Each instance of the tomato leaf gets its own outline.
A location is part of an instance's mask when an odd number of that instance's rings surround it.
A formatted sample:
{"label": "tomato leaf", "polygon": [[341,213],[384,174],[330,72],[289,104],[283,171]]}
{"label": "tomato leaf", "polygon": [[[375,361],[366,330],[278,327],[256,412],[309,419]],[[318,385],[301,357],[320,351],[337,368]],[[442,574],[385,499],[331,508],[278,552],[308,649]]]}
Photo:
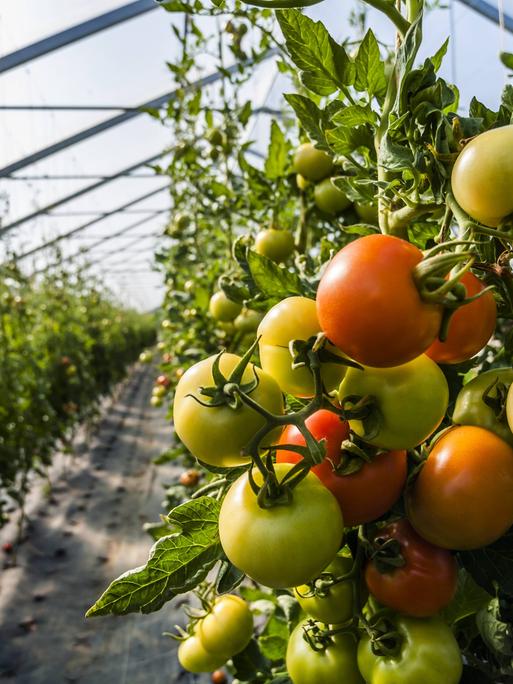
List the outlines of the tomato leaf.
{"label": "tomato leaf", "polygon": [[323,121],[323,112],[311,99],[303,95],[295,94],[286,94],[284,97],[294,110],[302,126],[305,130],[311,140],[317,144],[316,146],[326,151],[330,151],[321,125]]}
{"label": "tomato leaf", "polygon": [[285,137],[277,122],[273,120],[271,126],[271,137],[267,157],[264,168],[267,178],[273,180],[281,177],[285,175],[288,165],[288,156],[289,146]]}
{"label": "tomato leaf", "polygon": [[478,613],[490,600],[490,595],[475,582],[470,574],[463,568],[459,570],[458,578],[457,591],[451,603],[443,610],[442,615],[444,619],[448,624],[452,625],[469,616]]}
{"label": "tomato leaf", "polygon": [[378,43],[373,32],[369,29],[359,47],[355,60],[356,75],[355,84],[355,89],[359,91],[366,91],[371,99],[375,95],[382,97],[385,95],[387,87],[387,80],[385,74],[385,67],[384,63],[381,59]]}
{"label": "tomato leaf", "polygon": [[469,571],[476,583],[491,594],[495,594],[494,582],[498,583],[504,593],[513,596],[513,529],[510,529],[506,534],[493,544],[487,547],[471,551],[460,552],[459,557],[462,564]]}
{"label": "tomato leaf", "polygon": [[209,571],[220,558],[222,553],[218,532],[218,520],[220,504],[217,500],[206,496],[185,503],[174,509],[168,516],[169,523],[181,530],[162,538],[152,547],[147,564],[125,573],[113,582],[99,599],[87,612],[87,617],[111,614],[122,615],[134,612],[149,613],[158,610],[168,601],[178,594],[191,590],[206,577]]}
{"label": "tomato leaf", "polygon": [[313,294],[307,284],[302,281],[297,274],[290,271],[275,264],[271,259],[259,254],[252,250],[248,250],[247,255],[247,262],[251,276],[256,287],[266,298],[274,301],[278,301],[287,297],[294,295],[312,296]]}

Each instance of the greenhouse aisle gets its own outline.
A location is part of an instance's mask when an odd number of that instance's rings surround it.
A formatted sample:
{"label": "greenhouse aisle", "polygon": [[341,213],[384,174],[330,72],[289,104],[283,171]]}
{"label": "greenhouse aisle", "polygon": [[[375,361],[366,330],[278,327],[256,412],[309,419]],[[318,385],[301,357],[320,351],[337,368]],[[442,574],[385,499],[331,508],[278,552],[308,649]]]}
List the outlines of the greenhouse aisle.
{"label": "greenhouse aisle", "polygon": [[183,618],[177,610],[180,599],[153,615],[133,615],[120,619],[111,616],[86,620],[83,615],[114,577],[146,561],[152,541],[142,529],[143,522],[158,520],[163,496],[162,484],[174,480],[181,468],[171,465],[155,467],[151,460],[168,446],[170,434],[163,409],[155,410],[149,406],[154,369],[138,367],[123,385],[116,401],[108,408],[89,447],[70,461],[54,484],[51,495],[41,498],[30,514],[30,524],[24,543],[19,547],[16,567],[4,568],[0,582],[0,680],[20,684],[56,684],[63,682],[106,684],[155,684],[199,681],[180,669],[174,653],[176,643],[161,634]]}

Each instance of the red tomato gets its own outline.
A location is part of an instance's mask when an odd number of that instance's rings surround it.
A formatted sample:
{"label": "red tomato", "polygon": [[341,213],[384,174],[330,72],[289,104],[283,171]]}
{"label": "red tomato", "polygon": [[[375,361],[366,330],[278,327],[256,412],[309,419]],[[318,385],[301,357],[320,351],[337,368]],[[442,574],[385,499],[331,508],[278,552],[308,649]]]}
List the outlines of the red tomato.
{"label": "red tomato", "polygon": [[421,355],[431,344],[439,333],[442,311],[440,306],[424,302],[421,298],[412,276],[413,269],[423,258],[422,252],[415,246],[403,240],[389,235],[375,234],[356,239],[337,253],[328,266],[321,279],[317,294],[317,311],[320,324],[328,339],[351,358],[367,366],[388,367],[401,365]]}
{"label": "red tomato", "polygon": [[[341,459],[341,444],[349,435],[348,424],[331,411],[321,409],[307,419],[306,425],[316,440],[326,439],[326,456],[322,463],[311,469],[336,498],[342,511],[345,526],[354,526],[377,519],[387,511],[398,500],[406,480],[407,470],[406,451],[392,451],[378,455],[371,463],[365,463],[359,471],[349,475],[338,475],[335,469]],[[278,444],[305,445],[304,438],[296,427],[292,425],[286,428]],[[297,452],[277,449],[276,458],[278,463],[298,463],[302,458]]]}
{"label": "red tomato", "polygon": [[379,568],[379,555],[375,560],[370,560],[365,569],[365,579],[370,593],[383,605],[403,614],[415,617],[426,617],[433,616],[450,603],[456,591],[458,570],[455,558],[449,551],[431,544],[418,535],[407,520],[403,519],[392,523],[377,531],[374,540],[382,543],[395,539],[400,545],[400,552],[405,562],[401,567],[388,566],[388,571],[381,572]]}
{"label": "red tomato", "polygon": [[[440,342],[437,338],[425,353],[438,363],[448,364],[461,362],[471,358],[481,350],[486,344],[495,330],[496,320],[496,305],[492,292],[487,292],[476,300],[459,308],[450,319],[447,338],[445,342]],[[466,272],[459,281],[466,287],[468,298],[482,291],[485,287],[479,279],[470,272]]]}

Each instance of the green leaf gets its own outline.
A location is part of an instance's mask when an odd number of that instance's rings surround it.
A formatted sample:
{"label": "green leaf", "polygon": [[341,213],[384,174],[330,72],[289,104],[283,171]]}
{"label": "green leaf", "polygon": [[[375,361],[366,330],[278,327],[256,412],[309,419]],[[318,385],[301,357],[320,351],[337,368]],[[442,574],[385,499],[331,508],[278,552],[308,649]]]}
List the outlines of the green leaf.
{"label": "green leaf", "polygon": [[482,119],[483,125],[485,130],[489,128],[494,124],[497,119],[497,114],[491,110],[479,101],[474,97],[473,97],[470,103],[469,113],[471,117],[476,118]]}
{"label": "green leaf", "polygon": [[459,570],[458,578],[457,591],[451,603],[442,611],[442,615],[445,621],[451,626],[469,616],[478,613],[483,607],[487,605],[491,597],[486,591],[476,584],[471,575],[463,568]]}
{"label": "green leaf", "polygon": [[273,120],[271,126],[271,135],[267,158],[265,162],[265,171],[267,178],[273,180],[284,176],[288,165],[288,146],[287,141],[282,131],[277,122]]}
{"label": "green leaf", "polygon": [[355,85],[356,90],[361,91],[366,91],[371,99],[375,95],[381,97],[385,95],[387,87],[387,81],[385,73],[385,65],[381,58],[378,44],[373,32],[369,29],[366,34],[359,47],[355,60],[355,68],[356,72]]}
{"label": "green leaf", "polygon": [[448,47],[449,43],[449,38],[447,38],[443,44],[435,54],[430,59],[431,63],[433,64],[435,71],[439,70],[442,64],[444,58],[447,52]]}
{"label": "green leaf", "polygon": [[332,124],[344,126],[353,127],[365,124],[367,123],[373,125],[377,123],[378,118],[377,114],[373,111],[369,105],[364,106],[354,105],[350,105],[338,111],[332,118]]}
{"label": "green leaf", "polygon": [[361,146],[370,150],[374,143],[372,132],[368,126],[350,127],[352,126],[339,126],[327,132],[327,139],[332,150],[337,154],[343,156],[350,154]]}
{"label": "green leaf", "polygon": [[489,602],[479,613],[477,617],[477,625],[480,633],[487,646],[490,648],[493,653],[512,657],[513,653],[513,626],[507,622],[501,619],[499,603],[498,598],[493,598]]}
{"label": "green leaf", "polygon": [[303,95],[295,94],[285,94],[285,99],[290,104],[299,120],[300,123],[305,130],[311,140],[316,143],[320,149],[329,150],[321,124],[323,117],[322,112],[316,104],[309,98]]}
{"label": "green leaf", "polygon": [[270,674],[270,669],[268,660],[264,657],[260,650],[256,641],[252,639],[246,648],[240,653],[233,656],[232,661],[235,671],[233,676],[245,682],[254,681],[259,673],[266,673]]}
{"label": "green leaf", "polygon": [[220,503],[211,497],[202,497],[183,504],[171,511],[168,517],[170,523],[179,527],[180,531],[160,539],[152,548],[146,565],[127,572],[114,581],[87,613],[86,617],[111,614],[122,615],[135,612],[149,613],[158,610],[168,601],[178,594],[191,590],[199,584],[222,555],[218,532],[218,520]]}
{"label": "green leaf", "polygon": [[508,68],[513,70],[513,54],[511,53],[505,52],[501,52],[500,55],[500,59],[502,63],[502,64]]}
{"label": "green leaf", "polygon": [[264,635],[259,638],[259,644],[262,654],[271,661],[281,660],[285,658],[288,644],[288,636],[284,638],[278,635]]}
{"label": "green leaf", "polygon": [[495,593],[494,581],[498,583],[504,593],[513,596],[513,530],[511,530],[490,546],[472,551],[459,552],[459,557],[463,565],[469,572],[477,583],[492,595]]}
{"label": "green leaf", "polygon": [[321,95],[328,95],[352,83],[354,79],[354,66],[342,47],[333,40],[322,22],[315,22],[295,9],[277,11],[277,17],[286,41],[286,45],[290,56],[298,68],[304,72],[302,78],[308,88]]}
{"label": "green leaf", "polygon": [[297,274],[275,264],[271,259],[259,254],[252,250],[248,250],[247,261],[252,278],[258,290],[267,298],[274,300],[278,300],[295,295],[311,296],[313,294],[308,290],[305,291],[306,286],[300,279]]}

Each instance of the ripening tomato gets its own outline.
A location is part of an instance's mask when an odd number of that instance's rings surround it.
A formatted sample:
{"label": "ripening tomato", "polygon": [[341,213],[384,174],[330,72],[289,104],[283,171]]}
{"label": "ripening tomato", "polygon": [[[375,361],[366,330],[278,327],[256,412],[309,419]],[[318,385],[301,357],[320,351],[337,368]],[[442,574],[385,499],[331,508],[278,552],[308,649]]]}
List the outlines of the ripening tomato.
{"label": "ripening tomato", "polygon": [[333,163],[331,157],[325,152],[316,148],[310,143],[304,143],[298,147],[294,157],[294,170],[308,180],[313,181],[317,181],[322,179],[329,175],[333,167]]}
{"label": "ripening tomato", "polygon": [[194,673],[211,672],[223,666],[229,658],[229,655],[212,654],[206,650],[197,634],[189,637],[180,643],[177,654],[181,666],[186,670]]}
{"label": "ripening tomato", "polygon": [[[234,409],[227,405],[217,406],[205,406],[198,402],[195,397],[205,404],[209,403],[209,397],[200,394],[200,388],[214,386],[212,367],[217,356],[213,356],[197,363],[187,370],[180,379],[176,388],[173,410],[173,417],[175,429],[179,437],[192,454],[201,461],[215,466],[228,467],[248,463],[251,459],[242,452],[256,432],[264,426],[266,420],[253,409],[243,404]],[[284,410],[281,390],[273,378],[257,367],[250,364],[246,367],[242,380],[242,384],[252,382],[256,373],[260,382],[250,394],[251,398],[272,413],[281,414]],[[240,357],[226,353],[220,358],[220,369],[226,379],[240,361]],[[269,444],[279,436],[279,430],[277,434],[270,433],[264,442]]]}
{"label": "ripening tomato", "polygon": [[453,168],[451,182],[454,195],[460,207],[473,218],[487,226],[496,227],[507,216],[513,212],[513,194],[511,190],[513,182],[513,158],[511,151],[513,144],[513,124],[490,130],[475,137],[460,153]]}
{"label": "ripening tomato", "polygon": [[443,434],[433,447],[421,471],[406,495],[407,515],[414,528],[423,538],[436,545],[445,548],[459,550],[474,549],[489,545],[505,533],[513,524],[513,449],[493,433],[482,428],[471,426],[453,427]]}
{"label": "ripening tomato", "polygon": [[[317,441],[326,440],[326,456],[322,463],[313,467],[312,471],[335,496],[341,509],[346,526],[360,525],[376,519],[388,511],[400,496],[406,480],[407,470],[406,451],[395,451],[379,454],[370,463],[364,462],[360,470],[351,474],[345,475],[338,474],[336,469],[341,459],[341,444],[349,435],[349,425],[332,412],[322,408],[306,420],[306,426]],[[306,445],[304,438],[296,426],[290,424],[280,436],[279,444],[288,445]],[[278,449],[276,453],[276,462],[289,463],[298,463],[302,458],[297,452]]]}
{"label": "ripening tomato", "polygon": [[315,185],[314,194],[314,199],[317,207],[323,212],[333,216],[347,209],[351,204],[351,200],[348,199],[345,194],[334,185],[329,177]]}
{"label": "ripening tomato", "polygon": [[380,564],[379,553],[370,560],[365,569],[365,580],[370,593],[383,605],[405,615],[416,617],[426,617],[433,616],[449,604],[456,592],[458,569],[454,556],[447,550],[433,545],[418,535],[407,520],[401,519],[377,530],[374,536],[374,542],[382,545],[393,541],[398,542],[404,565],[399,566]]}
{"label": "ripening tomato", "polygon": [[[267,508],[261,508],[249,482],[248,474],[244,473],[230,488],[222,504],[219,517],[219,531],[222,548],[230,562],[257,582],[272,588],[294,587],[308,582],[318,576],[333,559],[339,550],[343,534],[343,521],[337,501],[311,472],[291,491],[291,501]],[[275,464],[277,478],[280,483],[292,467],[287,464]],[[254,467],[253,472],[254,481],[261,487],[263,480],[260,471]]]}
{"label": "ripening tomato", "polygon": [[212,295],[209,304],[209,311],[213,318],[218,321],[225,322],[233,321],[240,313],[242,309],[242,305],[229,299],[224,292],[221,290]]}
{"label": "ripening tomato", "polygon": [[[491,292],[487,292],[476,300],[457,309],[450,319],[447,338],[444,343],[436,339],[425,353],[437,363],[449,364],[460,363],[469,359],[479,352],[486,344],[495,330],[496,318],[496,306],[494,298]],[[482,291],[485,287],[479,279],[470,272],[466,272],[459,281],[465,286],[468,298]]]}
{"label": "ripening tomato", "polygon": [[364,370],[349,368],[339,388],[338,397],[342,405],[346,397],[372,397],[376,405],[377,428],[373,436],[366,435],[364,422],[357,420],[350,420],[350,427],[358,435],[374,446],[392,450],[414,448],[430,437],[443,420],[449,402],[449,389],[445,376],[436,363],[424,354],[401,366],[389,368],[364,368]]}
{"label": "ripening tomato", "polygon": [[293,684],[364,684],[358,668],[357,659],[356,642],[352,634],[336,634],[329,638],[324,648],[315,650],[304,637],[304,628],[308,627],[307,621],[302,621],[294,629],[289,639],[286,656],[286,666]]}
{"label": "ripening tomato", "polygon": [[283,230],[272,228],[259,231],[255,239],[255,250],[257,253],[267,257],[276,263],[280,263],[286,261],[290,257],[294,250],[294,238],[291,232],[287,230]]}
{"label": "ripening tomato", "polygon": [[401,239],[388,235],[374,234],[359,238],[346,246],[335,255],[321,278],[317,294],[317,310],[320,324],[328,339],[354,360],[365,365],[379,367],[399,366],[417,357],[427,349],[438,334],[443,310],[440,306],[425,302],[421,299],[413,278],[413,269],[423,258],[422,252],[415,246]]}
{"label": "ripening tomato", "polygon": [[[321,332],[317,318],[315,301],[305,297],[296,296],[286,298],[270,309],[261,322],[258,328],[260,362],[263,369],[277,381],[283,391],[298,397],[311,397],[314,393],[314,383],[312,373],[305,367],[292,368],[292,358],[289,348],[290,342],[296,339],[305,341]],[[321,373],[326,392],[330,392],[338,386],[345,373],[346,366],[334,363],[323,363]],[[327,350],[342,357],[338,350],[328,343]]]}
{"label": "ripening tomato", "polygon": [[217,597],[210,612],[198,623],[196,630],[203,646],[208,652],[221,655],[227,653],[232,656],[240,652],[247,646],[253,635],[253,618],[248,604],[239,596],[228,594]]}

